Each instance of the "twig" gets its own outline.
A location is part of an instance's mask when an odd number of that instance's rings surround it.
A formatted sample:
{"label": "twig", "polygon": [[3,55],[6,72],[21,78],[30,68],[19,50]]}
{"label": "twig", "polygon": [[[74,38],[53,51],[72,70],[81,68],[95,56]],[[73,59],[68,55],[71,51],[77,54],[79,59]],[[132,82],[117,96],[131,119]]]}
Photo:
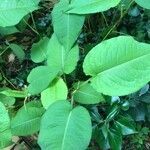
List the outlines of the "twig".
{"label": "twig", "polygon": [[129,5],[125,12],[123,14],[121,9],[121,14],[119,19],[112,27],[107,33],[104,37],[102,41],[104,41],[115,28],[117,25],[118,27],[118,25],[121,21],[122,19],[126,14],[130,8],[131,6],[134,2],[134,0],[132,0]]}
{"label": "twig", "polygon": [[34,32],[39,35],[39,33],[29,24],[27,22],[24,18],[23,20],[28,27]]}
{"label": "twig", "polygon": [[0,70],[1,73],[3,78],[15,89],[17,90],[17,89],[13,83],[8,79],[7,80],[7,76],[6,78],[2,70]]}

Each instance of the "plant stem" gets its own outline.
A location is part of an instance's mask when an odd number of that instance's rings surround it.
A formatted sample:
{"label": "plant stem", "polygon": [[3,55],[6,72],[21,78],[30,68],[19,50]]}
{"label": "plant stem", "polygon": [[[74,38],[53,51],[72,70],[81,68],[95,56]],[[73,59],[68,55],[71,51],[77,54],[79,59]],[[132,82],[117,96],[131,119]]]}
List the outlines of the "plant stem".
{"label": "plant stem", "polygon": [[15,89],[17,89],[13,83],[8,79],[6,78],[2,70],[0,70],[1,73],[3,78]]}
{"label": "plant stem", "polygon": [[[32,13],[31,14],[31,18],[33,23],[34,29],[35,27],[36,32],[38,32],[36,27],[35,21]],[[38,33],[38,34],[39,34],[40,33]]]}
{"label": "plant stem", "polygon": [[106,18],[103,12],[101,13],[104,19],[106,25],[108,28],[108,23]]}
{"label": "plant stem", "polygon": [[2,53],[5,53],[9,47],[8,45],[0,54],[0,56],[4,54]]}
{"label": "plant stem", "polygon": [[118,26],[122,19],[126,14],[130,8],[131,6],[134,2],[134,0],[132,0],[128,6],[128,7],[124,13],[123,13],[121,9],[121,14],[119,19],[112,27],[107,33],[104,37],[102,41],[104,41],[114,29]]}
{"label": "plant stem", "polygon": [[39,33],[29,24],[27,22],[24,18],[23,20],[28,27],[34,32],[39,35]]}
{"label": "plant stem", "polygon": [[74,103],[74,99],[72,95],[71,97],[71,107],[73,108]]}

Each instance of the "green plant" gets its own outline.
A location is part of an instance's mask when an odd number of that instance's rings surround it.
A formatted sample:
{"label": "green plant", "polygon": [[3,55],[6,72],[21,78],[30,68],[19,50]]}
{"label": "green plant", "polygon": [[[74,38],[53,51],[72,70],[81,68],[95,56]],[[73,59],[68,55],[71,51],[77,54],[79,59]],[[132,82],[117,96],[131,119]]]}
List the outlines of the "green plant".
{"label": "green plant", "polygon": [[148,135],[150,131],[149,132],[149,128],[145,127],[141,128],[140,126],[138,130],[136,130],[140,133],[134,135],[132,138],[133,138],[134,145],[136,143],[137,144],[137,148],[142,148],[145,140],[148,140]]}
{"label": "green plant", "polygon": [[141,150],[145,149],[149,149],[149,142],[148,144],[149,136],[149,132],[150,132],[148,127],[142,127],[142,125],[138,124],[137,127],[137,133],[129,137],[128,137],[130,141],[129,145],[126,146],[133,148],[131,149],[137,149]]}
{"label": "green plant", "polygon": [[[150,44],[139,42],[132,37],[123,35],[111,38],[106,40],[111,32],[115,29],[130,7],[134,4],[133,0],[126,3],[120,0],[91,0],[87,1],[83,0],[60,0],[54,7],[51,14],[52,18],[52,23],[54,31],[51,35],[51,38],[48,37],[40,38],[40,41],[31,46],[31,60],[35,63],[27,78],[28,87],[21,91],[3,87],[0,91],[0,148],[3,148],[11,144],[12,136],[26,136],[38,133],[38,143],[42,150],[82,150],[94,147],[96,150],[96,144],[102,149],[106,149],[110,148],[114,150],[120,150],[122,146],[122,140],[123,136],[137,133],[134,121],[130,116],[129,107],[131,109],[129,101],[131,94],[138,91],[150,81]],[[86,14],[101,13],[105,19],[103,12],[116,6],[121,7],[121,14],[119,19],[103,37],[100,43],[94,45],[83,61],[83,72],[87,75],[87,80],[82,81],[75,77],[72,83],[68,83],[68,76],[71,77],[74,72],[81,56],[80,53],[79,35],[86,19]],[[37,9],[39,1],[31,0],[12,0],[10,4],[8,1],[2,1],[0,5],[0,10],[4,15],[0,15],[0,27],[6,27],[16,25],[26,14],[31,13],[31,18],[34,26],[35,23],[31,12]],[[20,46],[14,44],[10,44],[6,42],[8,50],[10,48],[21,63],[25,59],[25,55]],[[150,9],[149,2],[146,0],[143,1],[135,0],[136,3],[145,8]],[[3,78],[11,84],[11,82],[5,77],[3,72],[1,72]],[[35,29],[28,25],[36,34],[40,34]],[[23,100],[21,104],[17,105],[17,99]],[[128,7],[124,10],[122,4]],[[141,137],[143,139],[143,130]],[[4,54],[5,50],[0,54]],[[17,107],[13,108],[14,104]]]}

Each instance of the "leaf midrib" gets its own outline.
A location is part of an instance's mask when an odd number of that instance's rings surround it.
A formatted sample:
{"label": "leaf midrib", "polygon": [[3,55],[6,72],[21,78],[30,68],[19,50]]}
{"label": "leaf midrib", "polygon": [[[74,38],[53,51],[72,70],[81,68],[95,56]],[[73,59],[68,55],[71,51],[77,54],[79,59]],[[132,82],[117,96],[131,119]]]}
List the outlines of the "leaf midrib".
{"label": "leaf midrib", "polygon": [[24,122],[11,127],[11,129],[13,129],[20,126],[27,124],[36,120],[40,119],[39,115],[38,117],[35,118]]}
{"label": "leaf midrib", "polygon": [[93,94],[89,94],[81,91],[79,89],[78,92],[86,95],[89,96],[97,98],[99,98]]}
{"label": "leaf midrib", "polygon": [[71,110],[68,116],[68,117],[65,128],[63,137],[62,141],[61,150],[66,150],[64,148],[66,136],[67,135],[67,131],[69,124],[72,113],[72,112]]}
{"label": "leaf midrib", "polygon": [[127,64],[142,58],[143,57],[148,56],[146,55],[150,55],[150,51],[148,54],[145,54],[136,58],[132,59],[129,60],[120,64],[117,64],[117,65],[102,71],[103,72],[100,72],[93,76],[95,77],[100,74],[106,72],[107,72],[114,69]]}

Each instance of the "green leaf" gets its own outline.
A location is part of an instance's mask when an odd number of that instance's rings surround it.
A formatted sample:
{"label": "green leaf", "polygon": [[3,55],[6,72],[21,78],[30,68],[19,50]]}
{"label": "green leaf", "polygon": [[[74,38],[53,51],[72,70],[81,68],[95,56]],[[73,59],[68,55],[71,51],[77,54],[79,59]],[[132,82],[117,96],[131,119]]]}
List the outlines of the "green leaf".
{"label": "green leaf", "polygon": [[41,148],[45,150],[51,150],[49,149],[56,150],[82,150],[86,149],[90,141],[92,130],[91,122],[90,117],[88,111],[84,108],[80,106],[76,106],[73,110],[69,102],[65,101],[57,101],[49,107],[45,114],[44,114],[42,119],[41,124],[40,132],[38,142]]}
{"label": "green leaf", "polygon": [[106,113],[108,113],[106,118],[105,121],[105,122],[109,122],[113,120],[118,114],[119,113],[119,109],[118,105],[114,105],[108,108],[108,112]]}
{"label": "green leaf", "polygon": [[65,59],[64,72],[67,74],[71,73],[76,67],[77,65],[77,63],[79,59],[79,49],[77,45],[75,45],[66,55]]}
{"label": "green leaf", "polygon": [[2,36],[9,35],[20,31],[14,26],[9,26],[11,27],[0,27],[0,33]]}
{"label": "green leaf", "polygon": [[148,104],[150,104],[150,93],[147,93],[145,94],[140,97],[139,96],[139,100]]}
{"label": "green leaf", "polygon": [[61,100],[67,99],[68,90],[66,85],[64,81],[60,78],[60,79],[50,84],[50,86],[45,90],[41,93],[41,100],[44,107],[45,108],[47,109],[50,105],[56,101]]}
{"label": "green leaf", "polygon": [[11,143],[11,138],[10,123],[10,119],[8,113],[3,104],[3,103],[0,102],[0,147],[1,149],[7,146]]}
{"label": "green leaf", "polygon": [[7,90],[0,91],[0,93],[6,96],[10,97],[23,98],[27,97],[27,95],[28,95],[26,90],[22,91],[13,90],[9,89],[5,89]]}
{"label": "green leaf", "polygon": [[119,130],[120,128],[120,130],[123,135],[127,135],[136,133],[134,124],[132,119],[128,117],[120,116],[120,117],[116,122],[115,120],[115,125]]}
{"label": "green leaf", "polygon": [[101,130],[105,138],[106,139],[107,139],[109,128],[109,124],[104,124],[101,128]]}
{"label": "green leaf", "polygon": [[112,128],[112,130],[111,128],[108,132],[108,139],[110,146],[112,150],[121,150],[122,141],[122,137],[120,131]]}
{"label": "green leaf", "polygon": [[33,95],[36,94],[40,93],[41,92],[47,88],[52,81],[53,80],[54,80],[58,73],[58,71],[50,68],[46,66],[41,66],[37,67],[31,70],[31,71],[27,79],[27,81],[31,84],[28,87],[28,89],[29,93]]}
{"label": "green leaf", "polygon": [[25,59],[25,54],[22,48],[18,45],[14,44],[11,44],[9,45],[13,52],[18,58],[21,62],[22,61]]}
{"label": "green leaf", "polygon": [[12,106],[15,102],[15,98],[13,97],[9,97],[5,95],[1,94],[0,95],[0,103],[1,101],[4,105],[8,106]]}
{"label": "green leaf", "polygon": [[79,14],[88,14],[93,13],[106,11],[107,10],[118,5],[121,0],[89,0],[87,1],[83,0],[77,1],[79,0],[73,0],[71,4],[70,3],[70,8],[68,12],[68,13]]}
{"label": "green leaf", "polygon": [[54,31],[60,43],[64,46],[66,50],[70,50],[77,39],[77,38],[84,23],[84,21],[85,17],[83,16],[75,15],[71,15],[64,12],[69,8],[69,2],[68,0],[64,0],[55,5],[53,10],[52,13],[52,20],[54,28]]}
{"label": "green leaf", "polygon": [[46,60],[47,56],[47,49],[48,51],[47,46],[48,46],[49,38],[47,38],[47,37],[42,39],[37,43],[33,44],[32,48],[31,49],[31,58],[33,62],[38,63],[42,62],[42,61]]}
{"label": "green leaf", "polygon": [[129,101],[125,100],[127,101],[125,101],[121,104],[121,108],[122,110],[126,111],[130,108],[130,104]]}
{"label": "green leaf", "polygon": [[34,102],[30,102],[28,103],[19,110],[14,118],[12,119],[11,124],[11,130],[13,135],[24,136],[30,135],[37,132],[38,130],[39,132],[40,126],[41,116],[42,116],[44,112],[44,108],[42,108],[42,106],[37,102],[38,103]]}
{"label": "green leaf", "polygon": [[75,101],[80,103],[83,104],[94,104],[104,101],[104,100],[103,96],[94,89],[93,88],[90,84],[91,83],[86,83],[82,82],[77,89],[73,96],[73,97]]}
{"label": "green leaf", "polygon": [[83,65],[84,71],[87,75],[92,75],[91,84],[97,91],[106,95],[115,96],[120,96],[129,94],[137,91],[141,88],[148,82],[150,81],[150,46],[149,44],[141,43],[136,41],[131,37],[122,36],[114,38],[105,41],[99,44],[90,51],[86,57]]}
{"label": "green leaf", "polygon": [[148,0],[135,0],[136,3],[142,7],[148,9],[150,9],[150,1]]}
{"label": "green leaf", "polygon": [[120,6],[119,9],[121,12],[121,9],[128,10],[129,6],[129,4],[130,6],[132,2],[133,4],[133,0],[121,0],[120,4],[118,5]]}
{"label": "green leaf", "polygon": [[135,121],[145,121],[145,118],[147,113],[146,106],[144,104],[140,103],[140,105],[135,106],[137,107],[131,107],[129,110],[130,117],[131,115],[132,117]]}
{"label": "green leaf", "polygon": [[8,26],[12,26],[18,23],[19,23],[19,22],[24,16],[33,11],[39,8],[38,7],[39,0],[10,0],[12,1],[6,0],[0,0],[0,26],[4,27]]}
{"label": "green leaf", "polygon": [[4,148],[12,144],[11,140],[12,136],[11,131],[10,129],[6,130],[4,132],[0,132],[0,149],[3,150],[3,148]]}
{"label": "green leaf", "polygon": [[0,132],[2,132],[9,128],[10,126],[10,121],[7,110],[6,110],[4,105],[0,102]]}
{"label": "green leaf", "polygon": [[140,97],[145,94],[149,91],[149,84],[146,84],[145,86],[140,89],[139,94]]}
{"label": "green leaf", "polygon": [[110,144],[109,146],[108,138],[105,138],[104,136],[101,128],[96,127],[93,131],[93,133],[94,137],[91,138],[95,138],[94,139],[97,143],[100,148],[100,149],[105,150],[110,149]]}
{"label": "green leaf", "polygon": [[71,50],[67,50],[59,43],[55,34],[53,34],[52,38],[50,40],[48,47],[48,57],[47,62],[48,66],[52,69],[58,69],[62,75],[62,73],[64,73],[68,74],[72,72],[75,68],[77,64],[77,62],[79,58],[79,49],[77,45],[72,48]]}

